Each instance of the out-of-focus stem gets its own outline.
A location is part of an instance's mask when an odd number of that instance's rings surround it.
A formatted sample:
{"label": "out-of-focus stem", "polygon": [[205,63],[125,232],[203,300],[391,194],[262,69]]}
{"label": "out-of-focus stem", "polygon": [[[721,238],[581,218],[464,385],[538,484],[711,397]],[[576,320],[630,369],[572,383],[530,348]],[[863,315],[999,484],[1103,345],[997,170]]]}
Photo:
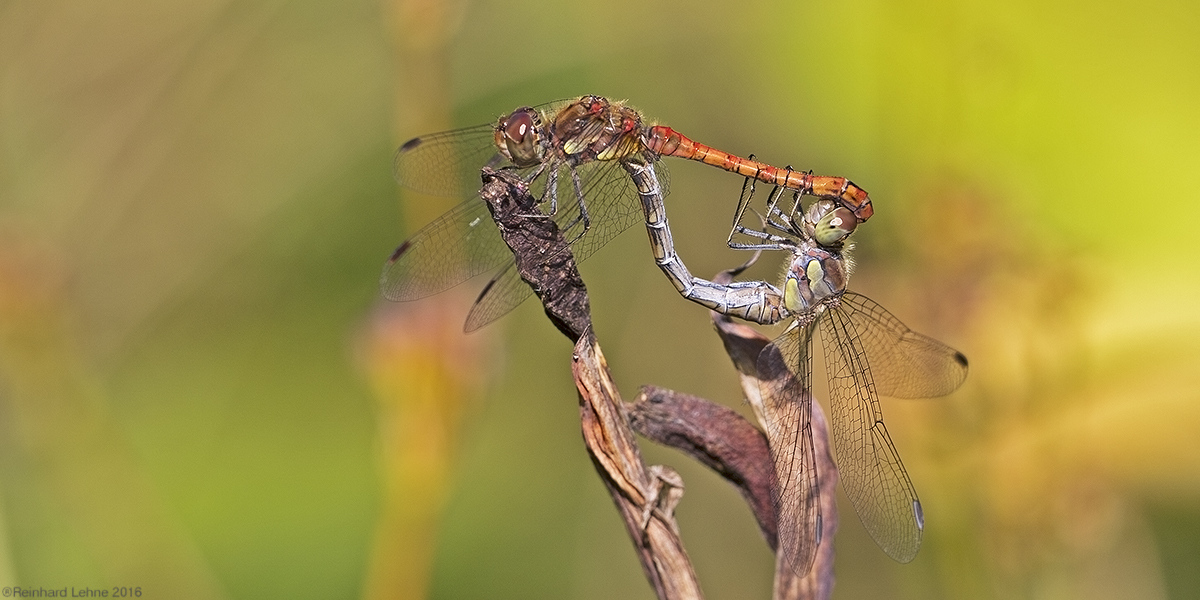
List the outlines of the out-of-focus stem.
{"label": "out-of-focus stem", "polygon": [[[0,476],[6,486],[51,501],[35,510],[60,521],[110,585],[132,582],[146,590],[166,590],[172,598],[217,599],[225,597],[221,586],[162,500],[110,411],[110,404],[98,377],[80,355],[64,285],[55,272],[56,265],[39,253],[6,244],[0,245],[0,415]],[[6,585],[27,584],[28,575],[5,563]],[[38,537],[32,547],[45,546],[46,540]],[[24,512],[32,510],[27,500]],[[29,519],[23,511],[14,514]]]}
{"label": "out-of-focus stem", "polygon": [[[367,329],[364,363],[378,399],[383,493],[380,513],[363,596],[373,600],[418,599],[427,597],[439,523],[457,464],[464,416],[476,392],[485,361],[481,347],[487,345],[488,333],[463,336],[462,325],[474,295],[469,290],[455,289],[429,300],[411,303],[380,305]],[[392,33],[394,74],[394,138],[396,145],[416,135],[450,127],[448,47],[462,13],[462,3],[454,0],[385,0],[382,7]],[[397,242],[462,199],[426,197],[404,190],[401,205],[403,228],[396,226]]]}

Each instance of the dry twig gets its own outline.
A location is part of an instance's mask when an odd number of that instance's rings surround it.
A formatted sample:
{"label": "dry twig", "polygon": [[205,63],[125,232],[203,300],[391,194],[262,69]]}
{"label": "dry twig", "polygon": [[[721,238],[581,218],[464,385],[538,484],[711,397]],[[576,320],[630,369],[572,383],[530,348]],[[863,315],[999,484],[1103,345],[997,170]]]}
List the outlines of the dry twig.
{"label": "dry twig", "polygon": [[580,410],[584,440],[591,459],[623,518],[647,576],[660,599],[702,599],[697,578],[684,549],[672,511],[684,487],[677,474],[664,467],[647,467],[643,462],[633,433],[629,427],[624,407],[598,345],[590,331],[590,311],[585,289],[566,241],[552,220],[540,214],[525,184],[513,172],[485,169],[483,195],[506,243],[513,250],[521,277],[534,289],[552,322],[576,344],[573,359],[573,370],[580,397]]}
{"label": "dry twig", "polygon": [[[592,461],[622,516],[646,574],[660,599],[702,598],[698,582],[680,538],[673,510],[683,493],[683,480],[669,467],[644,465],[631,426],[648,438],[689,454],[733,483],[746,498],[769,545],[775,550],[778,530],[771,493],[775,470],[766,436],[734,411],[704,399],[654,387],[643,387],[635,404],[623,404],[591,329],[589,302],[569,247],[553,220],[540,213],[526,186],[514,172],[484,169],[482,197],[488,203],[502,236],[514,254],[521,277],[535,290],[552,322],[575,343],[573,371],[579,393],[583,437]],[[829,453],[827,427],[818,406],[814,403],[813,419],[823,514],[823,538],[814,567],[802,578],[780,562],[776,564],[775,599],[828,598],[832,590],[832,541],[837,522],[834,501],[836,473]],[[758,354],[769,341],[751,328],[714,316],[716,327],[741,377],[743,390],[762,420],[760,392],[755,366]]]}

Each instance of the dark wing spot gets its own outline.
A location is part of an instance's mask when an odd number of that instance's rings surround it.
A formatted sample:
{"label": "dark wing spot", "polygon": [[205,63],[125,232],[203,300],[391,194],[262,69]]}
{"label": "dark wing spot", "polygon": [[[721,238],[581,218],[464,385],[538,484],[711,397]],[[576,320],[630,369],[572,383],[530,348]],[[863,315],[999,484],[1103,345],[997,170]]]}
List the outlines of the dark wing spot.
{"label": "dark wing spot", "polygon": [[410,245],[410,241],[406,240],[394,251],[389,260],[389,264],[393,263],[405,252],[409,249]]}
{"label": "dark wing spot", "polygon": [[410,140],[406,142],[400,147],[399,152],[405,152],[410,151],[415,148],[422,144],[422,138],[418,137]]}
{"label": "dark wing spot", "polygon": [[498,278],[493,278],[486,284],[477,298],[475,302],[477,304],[484,298],[496,282]]}
{"label": "dark wing spot", "polygon": [[955,359],[961,366],[966,367],[968,366],[968,361],[965,355],[960,352],[955,352]]}

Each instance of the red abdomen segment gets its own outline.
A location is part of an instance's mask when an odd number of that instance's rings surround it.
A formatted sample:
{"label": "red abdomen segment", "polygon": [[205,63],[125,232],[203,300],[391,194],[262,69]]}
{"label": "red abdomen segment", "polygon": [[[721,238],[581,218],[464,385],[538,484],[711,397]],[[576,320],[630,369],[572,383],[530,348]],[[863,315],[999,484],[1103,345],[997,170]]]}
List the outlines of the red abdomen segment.
{"label": "red abdomen segment", "polygon": [[695,160],[768,183],[811,194],[824,199],[836,200],[853,212],[860,222],[865,222],[874,212],[867,192],[847,179],[841,177],[821,176],[780,168],[727,153],[694,141],[666,126],[654,126],[649,128],[646,137],[646,147],[659,155]]}

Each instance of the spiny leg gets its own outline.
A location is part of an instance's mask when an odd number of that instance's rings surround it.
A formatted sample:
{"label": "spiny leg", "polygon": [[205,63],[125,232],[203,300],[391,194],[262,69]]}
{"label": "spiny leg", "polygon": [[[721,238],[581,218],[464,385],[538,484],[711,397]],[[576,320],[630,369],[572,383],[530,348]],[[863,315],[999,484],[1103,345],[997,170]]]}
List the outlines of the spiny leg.
{"label": "spiny leg", "polygon": [[798,249],[798,242],[792,237],[788,237],[772,234],[767,231],[768,227],[779,229],[785,234],[790,234],[791,232],[778,226],[759,214],[759,218],[762,222],[762,230],[750,229],[739,225],[739,232],[749,237],[757,238],[765,242],[755,244],[740,242],[730,242],[729,246],[734,249],[756,250],[756,256],[763,250],[785,250],[795,253]]}
{"label": "spiny leg", "polygon": [[[763,238],[768,235],[767,230],[769,219],[764,219],[760,213],[759,217],[763,222],[762,230],[752,229],[742,224],[747,209],[752,201],[755,192],[757,179],[751,175],[745,178],[733,227],[727,239],[727,245],[734,249],[745,249],[745,244],[733,241],[734,236],[740,234],[752,237]],[[776,206],[784,188],[777,185],[773,187],[766,202],[768,214],[775,213],[780,213]],[[751,208],[751,212],[758,213]],[[786,232],[787,230],[775,227]]]}
{"label": "spiny leg", "polygon": [[[785,188],[777,184],[768,197],[767,212],[768,219],[777,212],[783,213],[777,209],[778,203],[783,194]],[[789,165],[785,167],[785,181],[789,179],[791,175],[794,171],[792,167]]]}
{"label": "spiny leg", "polygon": [[[731,230],[727,239],[727,243],[732,249],[734,246],[733,237],[739,233],[744,233],[745,229],[741,222],[755,192],[755,187],[757,179],[755,176],[749,176],[745,178],[737,206],[735,212]],[[754,161],[754,155],[750,154],[749,159]]]}
{"label": "spiny leg", "polygon": [[[796,211],[800,206],[802,193],[798,191],[793,191],[793,207],[790,213],[786,213],[776,205],[772,207],[772,212],[768,214],[767,225],[782,232],[798,236],[801,230],[797,225],[795,218]],[[778,187],[776,188],[782,196],[783,190]]]}
{"label": "spiny leg", "polygon": [[590,228],[590,219],[587,209],[585,196],[582,190],[582,182],[580,177],[576,168],[573,165],[568,167],[571,173],[575,197],[579,208],[580,213],[568,223],[561,227],[563,231],[568,232],[574,229],[582,223],[582,230],[575,234],[568,240],[568,244],[573,244],[585,235],[586,235]]}
{"label": "spiny leg", "polygon": [[[795,242],[787,237],[771,234],[767,228],[772,228],[788,235],[794,235],[798,231],[790,217],[777,206],[786,188],[777,185],[772,188],[767,201],[768,217],[758,216],[762,222],[762,229],[749,228],[741,224],[745,211],[745,206],[739,207],[739,217],[727,241],[729,247],[735,249],[790,249],[795,248]],[[758,244],[748,244],[733,241],[733,237],[738,234],[765,240],[773,244],[781,244],[785,247],[775,247]],[[754,192],[754,182],[749,176],[743,186],[742,196],[738,203],[748,205]]]}
{"label": "spiny leg", "polygon": [[542,203],[545,203],[545,195],[549,194],[550,207],[549,214],[552,218],[557,212],[557,207],[558,167],[552,167],[547,175],[547,179],[546,188],[543,193]]}
{"label": "spiny leg", "polygon": [[730,242],[729,247],[735,249],[764,250],[783,250],[794,251],[797,247],[795,242],[791,239],[761,231],[749,229],[739,232],[749,236],[765,240],[764,243],[756,244],[752,244],[737,242]]}
{"label": "spiny leg", "polygon": [[572,244],[580,237],[586,234],[590,228],[590,220],[587,208],[587,202],[583,194],[581,178],[577,169],[571,166],[570,169],[573,185],[577,200],[579,204],[580,214],[579,219],[581,219],[583,224],[583,229],[575,239],[569,240]]}

